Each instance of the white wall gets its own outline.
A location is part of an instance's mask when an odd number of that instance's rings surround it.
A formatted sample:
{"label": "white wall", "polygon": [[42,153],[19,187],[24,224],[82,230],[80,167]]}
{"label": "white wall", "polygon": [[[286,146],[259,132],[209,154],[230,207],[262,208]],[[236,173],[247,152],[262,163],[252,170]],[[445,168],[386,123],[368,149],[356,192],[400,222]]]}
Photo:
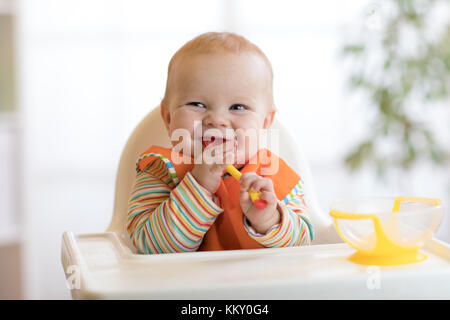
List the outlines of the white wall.
{"label": "white wall", "polygon": [[15,164],[17,149],[17,142],[16,140],[17,128],[15,124],[15,117],[8,115],[0,115],[0,200],[0,245],[7,244],[11,241],[16,240],[15,234],[17,228],[18,218],[15,214],[17,211],[17,202],[16,193],[18,186],[14,174],[14,169],[18,170]]}
{"label": "white wall", "polygon": [[[352,128],[353,123],[366,119],[356,102],[343,87],[345,77],[336,52],[346,35],[341,31],[365,6],[359,1],[256,1],[198,0],[194,1],[48,0],[22,0],[19,7],[19,96],[21,123],[24,132],[23,143],[23,214],[25,298],[69,298],[60,261],[61,235],[65,229],[80,233],[103,231],[107,227],[112,210],[115,173],[121,151],[130,132],[143,116],[162,99],[166,76],[167,63],[177,48],[197,34],[212,30],[226,30],[239,32],[260,46],[272,61],[275,74],[275,98],[282,118],[296,131],[310,160],[320,199],[325,210],[336,197],[358,194],[397,194],[405,191],[447,199],[450,194],[448,176],[433,168],[418,170],[405,190],[396,176],[386,183],[379,181],[368,171],[350,176],[341,165],[341,158],[361,128]],[[447,232],[441,236],[450,240]]]}

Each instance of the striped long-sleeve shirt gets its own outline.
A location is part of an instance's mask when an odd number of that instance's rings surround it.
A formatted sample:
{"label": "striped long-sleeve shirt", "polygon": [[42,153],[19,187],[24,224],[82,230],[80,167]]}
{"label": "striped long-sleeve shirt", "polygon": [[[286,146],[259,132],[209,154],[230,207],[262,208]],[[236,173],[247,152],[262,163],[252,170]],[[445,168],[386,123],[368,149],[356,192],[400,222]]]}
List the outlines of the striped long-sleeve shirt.
{"label": "striped long-sleeve shirt", "polygon": [[[133,244],[142,253],[163,253],[196,251],[202,243],[203,237],[217,218],[223,211],[218,198],[209,198],[205,190],[188,171],[185,176],[176,187],[163,161],[154,161],[144,170],[138,172],[130,197],[127,222],[127,228]],[[312,226],[307,217],[307,207],[303,198],[302,185],[301,179],[290,193],[282,200],[278,202],[278,208],[281,214],[281,219],[280,223],[272,227],[263,235],[256,232],[249,224],[244,216],[243,224],[249,235],[265,247],[279,247],[309,245],[313,237]]]}

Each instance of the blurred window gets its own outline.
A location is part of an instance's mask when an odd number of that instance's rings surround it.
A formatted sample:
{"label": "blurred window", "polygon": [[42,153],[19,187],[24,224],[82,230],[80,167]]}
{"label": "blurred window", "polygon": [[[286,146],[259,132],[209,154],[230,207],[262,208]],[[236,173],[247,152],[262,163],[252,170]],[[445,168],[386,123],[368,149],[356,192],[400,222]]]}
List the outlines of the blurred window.
{"label": "blurred window", "polygon": [[11,1],[0,0],[0,246],[7,244],[15,240],[17,235],[16,190],[16,185],[14,177],[15,173],[14,168],[17,161],[16,155],[17,145],[16,119],[15,114],[16,106],[15,99],[14,54],[14,15]]}
{"label": "blurred window", "polygon": [[13,46],[13,17],[10,15],[0,13],[0,113],[9,112],[13,111],[15,106],[14,91],[14,78],[13,57],[14,53]]}

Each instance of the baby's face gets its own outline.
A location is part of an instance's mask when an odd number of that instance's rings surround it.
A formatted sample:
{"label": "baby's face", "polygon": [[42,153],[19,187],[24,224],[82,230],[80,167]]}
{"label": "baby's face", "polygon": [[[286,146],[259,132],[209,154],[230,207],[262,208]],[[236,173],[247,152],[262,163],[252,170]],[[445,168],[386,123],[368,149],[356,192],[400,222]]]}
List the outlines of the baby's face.
{"label": "baby's face", "polygon": [[[218,139],[241,141],[238,132],[253,132],[258,136],[259,129],[266,129],[270,127],[275,113],[273,105],[271,73],[263,59],[255,54],[247,53],[238,54],[232,53],[209,53],[191,55],[178,59],[173,66],[166,97],[162,105],[162,113],[164,121],[170,135],[177,129],[182,129],[188,132],[191,141],[183,141],[193,145],[195,139],[201,145],[204,140]],[[248,145],[244,148],[242,143],[238,143],[241,154],[245,154],[245,161],[252,157],[255,151],[253,147]],[[178,141],[173,141],[174,145]]]}

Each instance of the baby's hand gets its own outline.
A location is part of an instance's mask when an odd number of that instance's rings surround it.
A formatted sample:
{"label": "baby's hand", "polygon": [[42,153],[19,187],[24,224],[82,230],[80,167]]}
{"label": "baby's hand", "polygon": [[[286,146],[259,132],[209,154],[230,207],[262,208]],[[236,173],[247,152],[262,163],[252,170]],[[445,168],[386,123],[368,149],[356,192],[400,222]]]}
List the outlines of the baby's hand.
{"label": "baby's hand", "polygon": [[[261,234],[265,234],[270,227],[279,223],[280,221],[280,214],[277,209],[277,199],[273,188],[273,184],[270,179],[261,177],[255,173],[252,172],[248,173],[244,173],[240,179],[241,188],[240,199],[241,208],[247,219],[251,224],[255,231]],[[255,192],[261,191],[260,198],[267,202],[267,206],[263,209],[257,209],[253,203],[248,192],[249,189]]]}
{"label": "baby's hand", "polygon": [[200,185],[210,192],[210,196],[216,192],[220,185],[221,176],[224,174],[225,169],[228,164],[233,163],[235,156],[235,145],[228,143],[223,143],[216,145],[212,144],[203,150],[201,161],[195,164],[191,172],[192,175]]}

